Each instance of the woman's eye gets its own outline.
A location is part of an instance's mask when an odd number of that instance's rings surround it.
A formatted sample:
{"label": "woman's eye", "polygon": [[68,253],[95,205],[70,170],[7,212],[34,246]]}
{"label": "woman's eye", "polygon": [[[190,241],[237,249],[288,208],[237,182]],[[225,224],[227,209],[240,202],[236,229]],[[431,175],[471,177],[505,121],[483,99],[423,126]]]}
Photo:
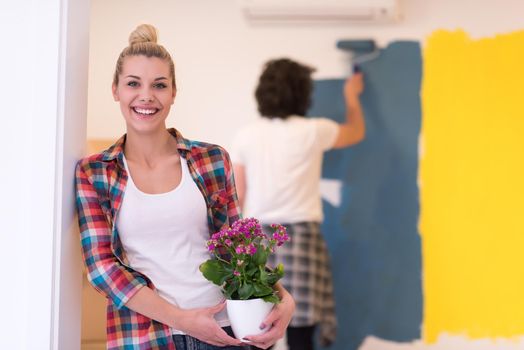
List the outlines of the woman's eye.
{"label": "woman's eye", "polygon": [[159,84],[155,84],[154,87],[160,89],[164,89],[168,86],[166,84],[162,83],[157,83]]}
{"label": "woman's eye", "polygon": [[134,81],[131,81],[126,84],[131,87],[135,87],[138,86],[138,82]]}

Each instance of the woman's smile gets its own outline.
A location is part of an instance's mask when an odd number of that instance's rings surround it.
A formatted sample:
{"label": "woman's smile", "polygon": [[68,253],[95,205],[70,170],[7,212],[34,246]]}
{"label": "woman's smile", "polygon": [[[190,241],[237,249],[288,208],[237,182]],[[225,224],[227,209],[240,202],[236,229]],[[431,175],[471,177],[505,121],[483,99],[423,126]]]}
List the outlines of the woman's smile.
{"label": "woman's smile", "polygon": [[132,111],[134,112],[139,116],[137,117],[149,119],[157,114],[157,112],[161,109],[149,107],[131,107]]}

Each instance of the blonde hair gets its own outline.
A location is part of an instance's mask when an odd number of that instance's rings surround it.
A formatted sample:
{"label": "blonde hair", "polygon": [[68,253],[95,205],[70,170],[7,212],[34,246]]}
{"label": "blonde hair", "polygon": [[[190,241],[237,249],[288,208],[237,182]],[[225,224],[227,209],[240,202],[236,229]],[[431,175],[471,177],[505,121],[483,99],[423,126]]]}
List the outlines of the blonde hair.
{"label": "blonde hair", "polygon": [[158,37],[156,28],[149,24],[141,24],[129,35],[129,46],[123,49],[117,60],[116,66],[113,79],[113,84],[118,85],[119,79],[119,75],[121,74],[124,60],[127,56],[136,56],[143,55],[147,57],[155,57],[167,61],[169,65],[173,88],[176,90],[176,83],[175,78],[174,63],[168,51],[163,46],[158,44],[157,41]]}

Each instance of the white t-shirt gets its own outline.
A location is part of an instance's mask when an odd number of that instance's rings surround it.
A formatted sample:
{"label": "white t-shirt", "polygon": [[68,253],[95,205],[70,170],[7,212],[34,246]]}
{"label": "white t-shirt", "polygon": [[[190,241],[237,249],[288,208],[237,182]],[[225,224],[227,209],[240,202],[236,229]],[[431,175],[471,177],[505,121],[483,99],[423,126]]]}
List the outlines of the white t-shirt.
{"label": "white t-shirt", "polygon": [[[204,278],[198,266],[210,257],[205,242],[209,237],[207,218],[207,209],[204,197],[191,177],[186,160],[181,157],[182,176],[180,184],[173,190],[160,194],[148,194],[139,190],[133,181],[124,157],[124,163],[129,176],[121,207],[117,216],[116,223],[120,239],[131,267],[149,277],[157,289],[160,296],[183,309],[187,309],[214,306],[224,299],[218,286]],[[230,325],[225,310],[215,316],[220,326]],[[173,330],[173,334],[184,334],[180,331]]]}
{"label": "white t-shirt", "polygon": [[245,217],[256,217],[263,223],[294,223],[304,221],[312,221],[321,222],[323,218],[320,191],[320,181],[323,153],[333,147],[337,137],[339,128],[337,122],[324,118],[307,118],[296,116],[292,116],[286,119],[277,119],[261,118],[254,123],[241,129],[234,139],[230,154],[233,163],[241,164],[245,166],[247,190],[243,211]]}

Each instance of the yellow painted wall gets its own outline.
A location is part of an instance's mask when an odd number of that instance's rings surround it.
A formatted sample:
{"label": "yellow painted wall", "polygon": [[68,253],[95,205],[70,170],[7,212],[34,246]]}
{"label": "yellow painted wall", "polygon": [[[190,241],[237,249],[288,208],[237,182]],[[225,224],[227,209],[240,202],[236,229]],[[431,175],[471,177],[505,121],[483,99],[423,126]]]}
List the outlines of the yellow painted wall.
{"label": "yellow painted wall", "polygon": [[509,337],[524,334],[524,31],[474,41],[464,32],[437,31],[431,35],[425,46],[422,99],[423,107],[423,138],[420,171],[421,193],[421,230],[423,246],[424,314],[423,334],[426,341],[434,342],[441,333],[462,334],[472,338],[495,337]]}

